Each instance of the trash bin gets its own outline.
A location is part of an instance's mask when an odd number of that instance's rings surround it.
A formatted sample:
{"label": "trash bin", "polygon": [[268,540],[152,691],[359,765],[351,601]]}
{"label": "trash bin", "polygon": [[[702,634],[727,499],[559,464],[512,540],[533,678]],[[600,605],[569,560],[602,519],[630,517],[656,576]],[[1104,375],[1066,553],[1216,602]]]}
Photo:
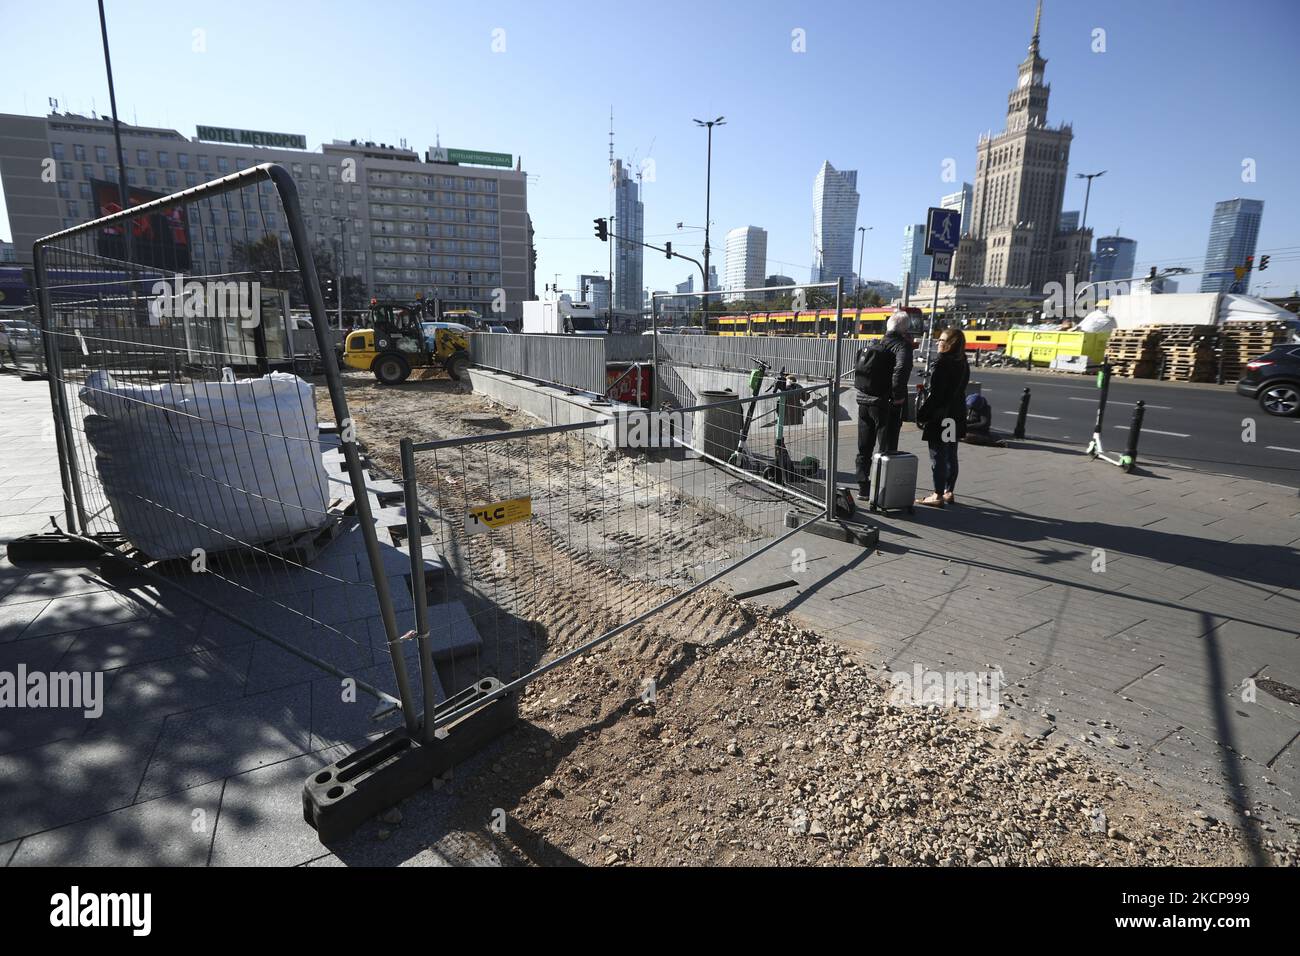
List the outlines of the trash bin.
{"label": "trash bin", "polygon": [[702,438],[700,447],[704,454],[726,462],[738,445],[743,418],[741,407],[736,401],[737,395],[729,389],[719,390],[705,390],[701,392],[701,405],[710,406],[699,412],[699,432]]}
{"label": "trash bin", "polygon": [[[803,404],[808,398],[807,393],[800,392],[787,396],[783,403],[784,407],[783,424],[788,427],[803,424],[804,414]],[[791,385],[792,390],[800,388],[797,382]]]}

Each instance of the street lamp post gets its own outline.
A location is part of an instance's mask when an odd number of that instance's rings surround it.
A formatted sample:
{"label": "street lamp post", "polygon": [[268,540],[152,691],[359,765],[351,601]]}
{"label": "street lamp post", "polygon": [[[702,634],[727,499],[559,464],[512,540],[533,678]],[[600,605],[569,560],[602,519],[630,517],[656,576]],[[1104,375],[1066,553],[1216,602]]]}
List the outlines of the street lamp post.
{"label": "street lamp post", "polygon": [[875,227],[865,227],[859,226],[857,230],[860,236],[860,246],[857,279],[857,288],[856,305],[859,310],[861,309],[862,269],[863,254],[865,245],[865,233]]}
{"label": "street lamp post", "polygon": [[[127,173],[119,123],[106,22],[106,18],[103,0],[99,0],[98,8],[105,65],[109,92],[113,131],[118,168],[119,201],[122,209],[126,211],[130,206]],[[132,240],[133,222],[128,222],[122,227],[124,257],[128,263],[133,261]]]}
{"label": "street lamp post", "polygon": [[709,239],[711,204],[711,148],[712,130],[715,125],[725,125],[725,118],[720,116],[709,121],[693,120],[696,125],[707,129],[706,178],[706,214],[704,226],[705,230],[703,253],[703,264],[704,286],[702,300],[704,307],[704,327],[707,328],[709,262],[710,258],[710,244]]}
{"label": "street lamp post", "polygon": [[[1089,203],[1091,186],[1093,179],[1098,178],[1106,173],[1106,169],[1095,173],[1076,173],[1076,178],[1082,178],[1087,180],[1087,184],[1085,194],[1085,200],[1080,227],[1081,234],[1086,228],[1086,223],[1088,207]],[[1076,271],[1081,271],[1082,261],[1076,263]]]}

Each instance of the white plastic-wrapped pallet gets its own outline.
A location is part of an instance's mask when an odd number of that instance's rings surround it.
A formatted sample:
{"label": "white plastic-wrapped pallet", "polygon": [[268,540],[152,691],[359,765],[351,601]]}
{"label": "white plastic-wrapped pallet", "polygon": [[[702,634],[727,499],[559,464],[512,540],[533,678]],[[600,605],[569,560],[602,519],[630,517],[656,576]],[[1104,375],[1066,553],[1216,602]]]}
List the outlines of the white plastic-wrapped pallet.
{"label": "white plastic-wrapped pallet", "polygon": [[274,373],[256,379],[171,385],[138,385],[116,381],[102,370],[89,376],[79,392],[79,399],[95,411],[84,419],[85,434],[95,453],[95,469],[120,530],[132,544],[153,559],[191,557],[196,547],[212,553],[271,542],[327,525],[327,478],[319,451],[317,414],[310,385],[293,374]]}

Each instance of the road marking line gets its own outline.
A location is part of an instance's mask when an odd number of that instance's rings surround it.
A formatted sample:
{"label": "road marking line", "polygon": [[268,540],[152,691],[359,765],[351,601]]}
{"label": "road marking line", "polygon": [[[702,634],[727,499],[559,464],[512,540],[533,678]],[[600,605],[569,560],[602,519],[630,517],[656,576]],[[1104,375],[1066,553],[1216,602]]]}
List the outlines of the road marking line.
{"label": "road marking line", "polygon": [[[1061,419],[1055,416],[1049,416],[1030,413],[1026,413],[1028,418],[1032,418],[1056,421]],[[1018,415],[1018,411],[1008,411],[1004,410],[1004,414],[1013,415]]]}
{"label": "road marking line", "polygon": [[1300,449],[1280,446],[1266,446],[1267,449],[1274,450],[1291,452],[1296,453],[1300,453]]}
{"label": "road marking line", "polygon": [[[1142,434],[1150,433],[1183,438],[1192,437],[1188,434],[1144,428],[1142,430]],[[1112,425],[1117,429],[1128,430],[1130,426],[1124,425]]]}
{"label": "road marking line", "polygon": [[[1146,404],[1145,408],[1151,409],[1172,410],[1172,406],[1167,406],[1151,404]],[[1115,404],[1132,406],[1136,403],[1110,399],[1108,399],[1108,404]],[[1067,400],[1072,400],[1090,402],[1095,402],[1095,399],[1074,396],[1070,396]]]}

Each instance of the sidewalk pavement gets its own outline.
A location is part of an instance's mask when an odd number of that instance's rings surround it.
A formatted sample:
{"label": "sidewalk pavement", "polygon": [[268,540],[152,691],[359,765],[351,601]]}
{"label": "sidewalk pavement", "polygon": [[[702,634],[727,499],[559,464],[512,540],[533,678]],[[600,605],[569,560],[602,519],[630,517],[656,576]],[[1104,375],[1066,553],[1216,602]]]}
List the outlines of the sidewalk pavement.
{"label": "sidewalk pavement", "polygon": [[[444,824],[453,789],[423,792],[403,805],[423,824],[380,841],[376,820],[327,851],[303,819],[301,793],[308,775],[398,724],[398,715],[372,721],[375,699],[359,692],[354,702],[344,702],[339,680],[186,597],[154,585],[106,580],[95,566],[19,568],[0,557],[0,672],[39,671],[103,672],[105,705],[102,717],[86,717],[81,709],[7,709],[0,715],[0,865],[293,865],[492,864],[499,861],[491,845],[472,834],[448,832]],[[49,515],[64,516],[56,452],[51,429],[48,385],[0,374],[0,419],[6,423],[9,450],[0,462],[0,548],[22,534],[50,529]],[[343,664],[350,674],[396,694],[382,629],[371,625],[369,646],[325,647],[331,635],[309,631],[298,618],[244,602],[236,609],[298,645]],[[331,560],[342,561],[352,549],[345,533],[329,547]],[[367,612],[359,606],[334,608],[340,622]]]}
{"label": "sidewalk pavement", "polygon": [[[1298,814],[1300,708],[1283,698],[1300,686],[1300,600],[1297,501],[1290,489],[1154,466],[1130,476],[1061,445],[1032,440],[1010,450],[963,446],[959,508],[880,517],[881,545],[871,552],[804,533],[723,579],[738,592],[794,581],[758,600],[786,609],[823,634],[859,649],[868,662],[889,670],[1004,671],[1005,725],[1096,750],[1238,826],[1284,829]],[[455,787],[423,791],[402,806],[422,823],[381,840],[374,820],[329,853],[301,819],[301,787],[308,774],[396,722],[371,722],[369,698],[341,705],[337,680],[176,594],[110,583],[91,568],[20,569],[0,560],[0,669],[104,671],[111,708],[97,720],[66,710],[5,711],[0,734],[0,864],[491,864],[500,861],[489,840],[445,827]],[[11,452],[0,462],[0,543],[41,528],[63,508],[45,384],[0,375],[0,414],[8,426]],[[391,667],[373,645],[356,674],[392,693]],[[923,452],[916,429],[906,426],[904,447]],[[851,462],[854,424],[848,422],[840,442]],[[1245,679],[1258,681],[1253,701],[1242,699]]]}
{"label": "sidewalk pavement", "polygon": [[[1300,501],[1291,488],[1142,463],[1133,475],[1085,456],[1080,448],[1034,439],[1003,449],[961,445],[957,506],[867,517],[881,527],[879,548],[871,551],[803,533],[725,579],[737,593],[792,582],[789,587],[755,598],[858,650],[867,662],[889,672],[1004,670],[1004,715],[1026,734],[1070,741],[1126,765],[1222,819],[1250,828],[1292,830],[1300,819],[1300,518]],[[906,424],[900,445],[920,458],[918,495],[930,492],[929,455],[914,424]],[[842,423],[840,481],[847,483],[856,441],[853,422]],[[807,570],[794,560],[802,548]]]}

